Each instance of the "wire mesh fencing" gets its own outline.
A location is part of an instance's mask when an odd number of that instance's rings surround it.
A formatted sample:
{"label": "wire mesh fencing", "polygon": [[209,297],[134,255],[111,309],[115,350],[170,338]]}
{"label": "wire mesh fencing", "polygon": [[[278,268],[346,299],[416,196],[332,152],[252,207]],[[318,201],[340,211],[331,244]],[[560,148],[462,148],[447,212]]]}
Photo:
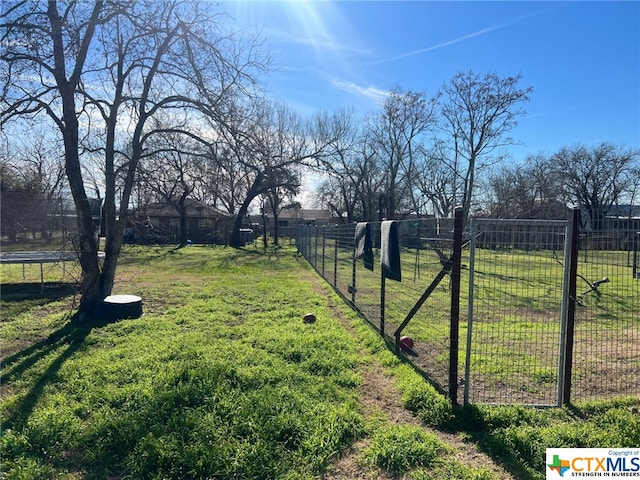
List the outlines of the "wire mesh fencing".
{"label": "wire mesh fencing", "polygon": [[465,400],[472,403],[513,403],[537,405],[557,405],[561,396],[562,367],[563,315],[566,300],[564,272],[568,250],[568,221],[507,220],[473,219],[471,223],[471,244],[468,331],[465,372],[466,385]]}
{"label": "wire mesh fencing", "polygon": [[[354,258],[356,224],[315,227],[299,227],[297,238],[298,248],[323,278],[330,284],[391,342],[409,313],[450,259],[453,236],[453,219],[426,219],[398,221],[398,238],[400,249],[400,281],[384,279],[380,268],[381,250],[381,222],[371,222],[370,227],[372,243],[372,256],[368,261]],[[412,360],[445,393],[449,387],[450,293],[450,284],[448,276],[436,285],[423,306],[402,330],[402,336],[413,339],[413,348],[404,351]]]}
{"label": "wire mesh fencing", "polygon": [[[413,347],[400,351],[437,386],[450,395],[456,391],[451,379],[460,378],[459,384],[464,386],[464,403],[559,405],[574,401],[640,395],[640,265],[638,260],[640,241],[640,216],[603,222],[599,231],[589,221],[575,222],[581,212],[575,210],[573,220],[521,220],[472,219],[460,252],[460,298],[454,298],[456,287],[451,269],[454,240],[454,219],[426,219],[398,221],[401,281],[385,280],[380,271],[381,247],[381,223],[371,223],[373,269],[356,256],[356,224],[300,228],[296,240],[298,248],[324,278],[393,344],[400,334],[413,340]],[[453,310],[469,313],[453,329]],[[460,337],[459,345],[452,337]]]}
{"label": "wire mesh fencing", "polygon": [[593,229],[588,214],[583,214],[578,241],[575,322],[573,345],[573,358],[571,400],[580,400],[640,395],[640,266],[638,260],[638,253],[640,242],[640,219],[630,215],[614,216],[603,215],[605,224],[598,229]]}

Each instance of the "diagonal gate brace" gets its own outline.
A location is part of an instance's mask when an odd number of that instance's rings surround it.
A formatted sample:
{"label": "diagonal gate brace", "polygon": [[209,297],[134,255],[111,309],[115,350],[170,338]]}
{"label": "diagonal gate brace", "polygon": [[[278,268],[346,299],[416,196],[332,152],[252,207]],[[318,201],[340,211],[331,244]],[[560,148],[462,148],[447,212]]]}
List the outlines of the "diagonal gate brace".
{"label": "diagonal gate brace", "polygon": [[395,340],[396,352],[399,352],[400,348],[400,337],[403,330],[413,318],[420,309],[429,296],[430,296],[447,274],[451,273],[452,265],[452,260],[442,261],[443,267],[424,292],[414,306],[394,333]]}

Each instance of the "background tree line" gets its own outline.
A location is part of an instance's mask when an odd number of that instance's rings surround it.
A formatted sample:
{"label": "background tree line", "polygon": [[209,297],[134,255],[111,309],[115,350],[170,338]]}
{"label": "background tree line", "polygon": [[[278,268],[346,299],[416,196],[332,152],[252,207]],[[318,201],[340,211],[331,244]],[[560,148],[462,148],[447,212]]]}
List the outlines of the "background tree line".
{"label": "background tree line", "polygon": [[[519,85],[522,77],[460,72],[433,94],[396,87],[386,97],[378,109],[362,120],[350,111],[320,112],[305,119],[285,104],[269,100],[259,81],[269,70],[268,46],[256,37],[234,33],[228,17],[214,3],[191,0],[156,0],[36,1],[9,1],[2,11],[2,84],[0,122],[3,134],[1,190],[3,205],[19,192],[45,200],[51,195],[67,190],[75,202],[79,234],[75,240],[82,270],[80,317],[90,317],[112,289],[128,213],[139,201],[158,201],[172,206],[186,223],[186,200],[194,199],[213,206],[236,218],[229,238],[232,246],[241,246],[240,227],[253,205],[276,216],[299,193],[303,175],[313,170],[323,181],[318,192],[318,206],[329,208],[344,222],[422,215],[449,216],[457,205],[462,205],[466,216],[477,210],[503,216],[535,214],[544,202],[574,202],[593,206],[635,197],[638,184],[638,153],[608,144],[567,148],[549,158],[538,157],[521,167],[501,166],[514,139],[510,136],[533,90]],[[90,201],[93,196],[102,200],[105,235],[105,262],[100,264]],[[41,141],[17,142],[21,134],[42,130]],[[3,208],[3,235],[11,221],[9,212]],[[612,183],[605,189],[598,176],[603,175]],[[181,228],[181,244],[186,244],[186,228]]]}

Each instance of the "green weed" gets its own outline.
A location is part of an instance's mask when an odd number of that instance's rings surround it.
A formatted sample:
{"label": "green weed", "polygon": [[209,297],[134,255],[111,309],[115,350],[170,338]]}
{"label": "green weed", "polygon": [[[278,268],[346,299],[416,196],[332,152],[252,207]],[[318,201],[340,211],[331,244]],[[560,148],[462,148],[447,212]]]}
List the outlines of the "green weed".
{"label": "green weed", "polygon": [[371,445],[362,453],[365,464],[376,466],[397,474],[405,473],[416,467],[427,467],[433,465],[439,457],[449,449],[435,436],[416,426],[404,425],[400,426],[389,426],[374,433]]}

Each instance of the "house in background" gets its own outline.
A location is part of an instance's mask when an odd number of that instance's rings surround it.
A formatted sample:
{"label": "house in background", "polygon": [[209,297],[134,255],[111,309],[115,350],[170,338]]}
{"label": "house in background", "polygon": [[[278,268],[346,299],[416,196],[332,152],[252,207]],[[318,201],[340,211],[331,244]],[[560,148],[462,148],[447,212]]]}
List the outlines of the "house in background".
{"label": "house in background", "polygon": [[[178,242],[180,237],[180,216],[178,210],[172,205],[164,203],[154,203],[139,208],[130,213],[129,220],[124,237],[125,243],[157,243],[162,244]],[[187,217],[188,238],[192,243],[201,244],[226,244],[233,219],[227,214],[215,208],[188,198],[185,202]]]}
{"label": "house in background", "polygon": [[[291,237],[295,236],[295,227],[298,225],[313,225],[317,226],[332,225],[338,223],[338,219],[333,216],[329,210],[307,209],[299,209],[292,208],[288,209],[284,209],[278,214],[277,221],[278,236]],[[275,233],[276,224],[272,213],[266,213],[266,228],[268,233],[273,236]],[[263,219],[261,215],[251,215],[250,220],[252,225],[259,225],[262,230]]]}
{"label": "house in background", "polygon": [[[581,231],[584,247],[591,249],[637,251],[640,247],[640,205],[612,205],[590,212],[586,207],[581,207]],[[591,218],[593,214],[596,218]]]}

